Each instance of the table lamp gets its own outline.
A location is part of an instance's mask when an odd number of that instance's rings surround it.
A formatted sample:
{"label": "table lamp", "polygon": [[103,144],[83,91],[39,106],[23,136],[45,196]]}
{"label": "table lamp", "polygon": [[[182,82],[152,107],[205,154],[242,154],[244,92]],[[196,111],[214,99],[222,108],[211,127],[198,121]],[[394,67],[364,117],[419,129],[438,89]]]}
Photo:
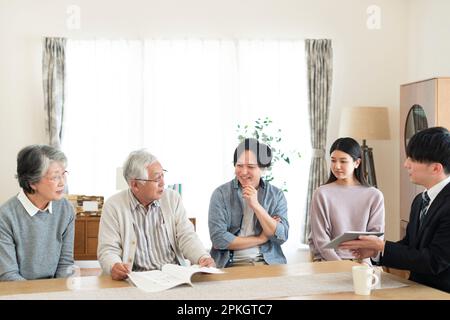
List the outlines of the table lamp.
{"label": "table lamp", "polygon": [[339,137],[350,137],[362,140],[362,165],[364,174],[367,181],[372,186],[377,187],[373,153],[373,149],[366,144],[366,140],[386,140],[390,139],[389,120],[387,107],[372,107],[365,106],[361,107],[353,107],[345,108],[341,114]]}

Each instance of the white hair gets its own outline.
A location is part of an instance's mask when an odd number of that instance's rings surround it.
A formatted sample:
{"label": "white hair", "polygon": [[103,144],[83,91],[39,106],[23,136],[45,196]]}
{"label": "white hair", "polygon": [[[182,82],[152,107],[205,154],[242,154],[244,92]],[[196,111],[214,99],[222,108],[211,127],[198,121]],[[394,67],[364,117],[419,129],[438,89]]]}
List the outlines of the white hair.
{"label": "white hair", "polygon": [[141,150],[132,151],[129,155],[124,163],[123,168],[123,175],[129,186],[132,179],[149,179],[148,174],[147,167],[159,160],[156,157],[144,149],[139,149]]}

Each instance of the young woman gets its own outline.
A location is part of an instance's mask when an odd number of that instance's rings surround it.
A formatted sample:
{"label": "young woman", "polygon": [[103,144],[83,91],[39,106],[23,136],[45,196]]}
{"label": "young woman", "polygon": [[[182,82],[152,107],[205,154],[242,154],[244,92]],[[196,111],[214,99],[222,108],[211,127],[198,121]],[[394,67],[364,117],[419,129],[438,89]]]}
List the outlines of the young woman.
{"label": "young woman", "polygon": [[357,141],[351,138],[347,137],[337,139],[330,148],[331,164],[330,176],[327,182],[314,192],[311,205],[311,232],[309,238],[309,245],[313,261],[331,260],[354,259],[352,253],[348,250],[322,249],[328,242],[347,231],[384,231],[384,199],[382,193],[377,189],[368,185],[364,177],[361,164],[361,149]]}

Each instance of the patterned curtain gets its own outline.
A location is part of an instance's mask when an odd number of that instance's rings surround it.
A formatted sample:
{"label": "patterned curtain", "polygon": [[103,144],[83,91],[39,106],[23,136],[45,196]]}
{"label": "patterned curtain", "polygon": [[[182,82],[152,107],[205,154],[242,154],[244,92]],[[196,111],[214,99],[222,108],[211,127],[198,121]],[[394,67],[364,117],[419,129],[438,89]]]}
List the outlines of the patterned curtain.
{"label": "patterned curtain", "polygon": [[65,53],[66,39],[62,38],[43,38],[43,58],[42,63],[43,81],[44,99],[46,115],[46,131],[48,134],[50,145],[59,149],[61,145],[65,95],[66,72],[65,67]]}
{"label": "patterned curtain", "polygon": [[305,46],[307,62],[308,82],[308,98],[309,116],[311,135],[311,143],[313,151],[310,169],[307,198],[306,206],[305,225],[301,239],[303,243],[307,243],[310,230],[310,206],[312,195],[315,189],[325,182],[328,175],[325,157],[325,151],[329,111],[332,83],[332,45],[331,40],[325,39],[306,39]]}

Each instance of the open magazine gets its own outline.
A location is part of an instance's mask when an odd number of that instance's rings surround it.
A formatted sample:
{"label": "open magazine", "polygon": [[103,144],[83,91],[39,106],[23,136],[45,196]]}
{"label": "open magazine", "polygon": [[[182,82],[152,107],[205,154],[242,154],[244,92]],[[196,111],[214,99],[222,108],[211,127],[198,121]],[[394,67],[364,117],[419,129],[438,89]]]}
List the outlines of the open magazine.
{"label": "open magazine", "polygon": [[330,242],[326,244],[323,248],[328,249],[337,249],[340,244],[347,241],[354,240],[358,239],[360,235],[371,235],[380,236],[384,234],[383,232],[370,232],[352,231],[348,231],[343,234],[337,237]]}
{"label": "open magazine", "polygon": [[169,289],[182,284],[188,284],[192,286],[191,278],[194,273],[202,273],[219,274],[225,272],[221,270],[213,267],[201,267],[198,265],[189,266],[189,267],[172,264],[165,264],[161,270],[156,270],[141,272],[131,272],[128,276],[129,280],[137,287],[147,292],[157,292]]}

